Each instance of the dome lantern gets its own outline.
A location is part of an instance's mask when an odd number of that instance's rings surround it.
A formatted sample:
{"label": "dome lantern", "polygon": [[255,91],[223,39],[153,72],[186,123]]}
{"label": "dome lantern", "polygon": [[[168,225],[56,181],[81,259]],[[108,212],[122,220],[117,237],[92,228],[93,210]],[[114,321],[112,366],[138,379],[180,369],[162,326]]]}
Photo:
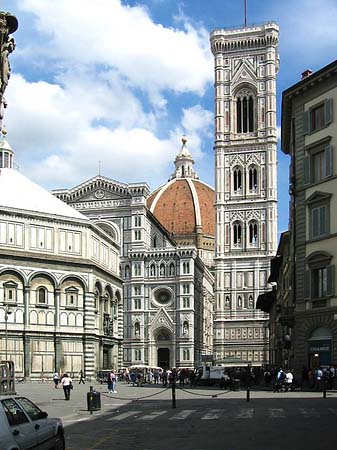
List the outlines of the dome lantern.
{"label": "dome lantern", "polygon": [[13,169],[14,165],[13,157],[14,153],[5,137],[7,134],[7,132],[4,127],[1,132],[2,133],[2,137],[0,140],[0,169],[3,168]]}
{"label": "dome lantern", "polygon": [[175,171],[172,175],[170,179],[177,178],[191,178],[198,179],[197,173],[193,170],[194,161],[186,145],[187,141],[186,136],[182,136],[182,146],[174,161],[175,165]]}

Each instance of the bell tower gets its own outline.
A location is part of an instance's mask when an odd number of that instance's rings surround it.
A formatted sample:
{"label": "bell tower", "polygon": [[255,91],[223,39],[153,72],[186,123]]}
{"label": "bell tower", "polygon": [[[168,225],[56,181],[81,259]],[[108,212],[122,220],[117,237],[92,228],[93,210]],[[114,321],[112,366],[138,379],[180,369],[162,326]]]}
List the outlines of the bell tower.
{"label": "bell tower", "polygon": [[279,64],[278,47],[279,28],[274,22],[261,25],[232,29],[218,29],[211,32],[210,40],[215,66],[215,145],[216,198],[215,305],[214,350],[216,360],[235,357],[258,365],[269,362],[267,316],[255,307],[258,296],[266,290],[271,258],[275,255],[277,243],[277,163],[276,150],[277,140],[276,117],[276,76]]}

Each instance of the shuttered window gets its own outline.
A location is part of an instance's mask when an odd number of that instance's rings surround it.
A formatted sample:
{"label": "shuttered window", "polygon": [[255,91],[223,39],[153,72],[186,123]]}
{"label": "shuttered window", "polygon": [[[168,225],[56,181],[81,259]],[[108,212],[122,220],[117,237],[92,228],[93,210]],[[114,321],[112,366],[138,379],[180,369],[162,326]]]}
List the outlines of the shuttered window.
{"label": "shuttered window", "polygon": [[333,99],[328,99],[321,103],[311,108],[303,113],[303,117],[302,121],[303,127],[303,134],[311,133],[319,130],[328,125],[332,122],[333,116]]}
{"label": "shuttered window", "polygon": [[320,237],[329,234],[329,214],[328,205],[321,205],[319,206],[311,207],[310,222],[310,232],[311,230],[310,236],[312,239]]}
{"label": "shuttered window", "polygon": [[324,298],[330,297],[334,295],[335,287],[335,265],[326,265],[328,266],[315,267],[305,271],[304,278],[304,299],[309,300],[319,299]]}
{"label": "shuttered window", "polygon": [[333,150],[331,146],[326,147],[319,150],[311,152],[308,156],[304,158],[304,183],[307,184],[320,182],[333,175]]}

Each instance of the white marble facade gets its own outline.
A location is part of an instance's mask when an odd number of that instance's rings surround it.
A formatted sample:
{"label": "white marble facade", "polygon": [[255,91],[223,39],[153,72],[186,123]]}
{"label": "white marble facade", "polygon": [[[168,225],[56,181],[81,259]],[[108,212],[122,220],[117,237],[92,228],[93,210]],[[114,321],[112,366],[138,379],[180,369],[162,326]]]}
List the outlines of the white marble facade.
{"label": "white marble facade", "polygon": [[[101,228],[14,170],[12,164],[2,168],[0,175],[0,358],[14,360],[17,376],[40,378],[43,374],[48,377],[56,370],[60,372],[66,371],[76,375],[82,369],[87,377],[94,377],[97,370],[107,367],[119,368],[122,363],[123,308],[122,303],[122,281],[119,276],[120,242]],[[9,148],[7,141],[1,140],[0,153]]]}
{"label": "white marble facade", "polygon": [[234,357],[259,365],[268,362],[268,345],[267,316],[255,308],[258,295],[267,289],[270,260],[275,254],[277,242],[277,165],[276,148],[277,140],[276,117],[276,76],[278,69],[278,26],[272,23],[262,25],[229,30],[221,29],[212,31],[210,40],[215,66],[215,158],[216,180],[216,224],[215,319],[214,354],[217,360]]}

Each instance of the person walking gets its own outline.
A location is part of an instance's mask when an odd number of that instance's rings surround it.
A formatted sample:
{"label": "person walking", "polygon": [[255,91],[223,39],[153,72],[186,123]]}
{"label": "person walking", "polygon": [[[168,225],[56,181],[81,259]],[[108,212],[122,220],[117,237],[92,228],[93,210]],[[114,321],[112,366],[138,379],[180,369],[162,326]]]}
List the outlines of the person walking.
{"label": "person walking", "polygon": [[83,383],[84,385],[85,383],[84,373],[82,369],[81,369],[79,373],[79,378],[80,376],[79,380],[79,384]]}
{"label": "person walking", "polygon": [[59,380],[59,376],[57,372],[54,372],[52,376],[54,383],[55,390],[56,389],[58,389]]}
{"label": "person walking", "polygon": [[116,384],[116,376],[113,370],[109,373],[108,380],[108,387],[109,393],[117,393],[116,388],[115,390]]}
{"label": "person walking", "polygon": [[65,398],[65,400],[70,400],[70,392],[73,387],[72,382],[72,380],[66,372],[62,377],[61,384],[63,387]]}

